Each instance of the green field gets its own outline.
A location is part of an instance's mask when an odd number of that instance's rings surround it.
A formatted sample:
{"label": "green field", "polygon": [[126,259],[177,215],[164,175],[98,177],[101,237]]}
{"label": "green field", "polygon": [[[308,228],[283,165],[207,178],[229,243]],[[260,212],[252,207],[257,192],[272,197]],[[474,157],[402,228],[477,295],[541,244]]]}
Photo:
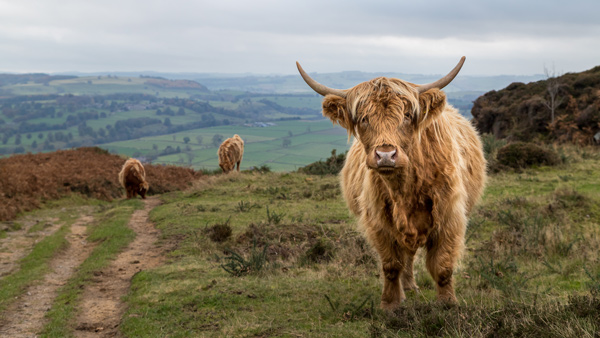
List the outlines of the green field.
{"label": "green field", "polygon": [[[329,157],[332,150],[336,149],[338,153],[346,151],[349,147],[346,131],[337,125],[333,126],[329,120],[295,120],[275,122],[275,126],[263,127],[233,126],[223,126],[191,130],[179,133],[104,144],[100,146],[112,152],[130,156],[143,157],[156,153],[154,146],[160,151],[169,146],[182,149],[181,153],[158,157],[152,163],[187,165],[197,169],[218,169],[217,146],[210,144],[215,133],[226,137],[230,137],[237,133],[245,142],[245,149],[241,168],[245,169],[267,165],[274,171],[292,171],[313,162]],[[291,141],[291,145],[284,148],[282,141],[288,137]],[[196,137],[202,136],[202,144],[198,144]],[[183,142],[185,137],[191,140],[187,143]]]}
{"label": "green field", "polygon": [[[198,83],[145,77],[104,75],[54,79],[43,76],[34,80],[24,75],[19,82],[13,78],[6,80],[15,82],[0,87],[0,109],[0,156],[29,152],[33,153],[96,145],[116,153],[144,159],[148,162],[180,165],[209,170],[218,168],[217,152],[218,144],[213,144],[213,138],[217,133],[225,139],[237,133],[247,142],[242,169],[267,165],[274,171],[292,171],[313,162],[329,157],[334,148],[339,154],[349,148],[346,132],[323,118],[320,112],[321,96],[308,91],[285,94],[275,90],[270,93],[255,93],[234,89],[208,90]],[[357,74],[350,72],[333,78],[333,84],[342,81],[353,81]],[[278,83],[276,79],[263,78],[265,86],[290,85],[292,78]],[[250,125],[260,122],[269,122],[275,124],[264,128]],[[470,102],[470,97],[461,99]],[[200,144],[197,137],[203,137]]]}

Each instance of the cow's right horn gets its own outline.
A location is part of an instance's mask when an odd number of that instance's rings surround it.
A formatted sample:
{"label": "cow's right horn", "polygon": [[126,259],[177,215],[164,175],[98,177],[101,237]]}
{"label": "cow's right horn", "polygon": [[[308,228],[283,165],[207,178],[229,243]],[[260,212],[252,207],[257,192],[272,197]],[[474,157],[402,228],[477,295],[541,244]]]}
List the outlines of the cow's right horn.
{"label": "cow's right horn", "polygon": [[342,97],[346,97],[347,90],[342,90],[338,89],[330,88],[321,84],[317,82],[308,75],[302,68],[298,62],[296,62],[298,70],[299,70],[300,74],[306,83],[316,92],[323,96],[325,96],[329,94],[338,96]]}

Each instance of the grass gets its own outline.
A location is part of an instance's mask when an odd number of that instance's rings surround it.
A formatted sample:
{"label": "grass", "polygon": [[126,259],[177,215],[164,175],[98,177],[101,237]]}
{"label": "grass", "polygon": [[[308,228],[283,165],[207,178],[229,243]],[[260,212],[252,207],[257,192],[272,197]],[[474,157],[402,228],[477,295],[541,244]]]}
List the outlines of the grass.
{"label": "grass", "polygon": [[[151,217],[163,233],[163,241],[177,241],[177,250],[171,252],[171,264],[136,275],[127,301],[130,307],[123,321],[122,331],[127,336],[147,336],[157,332],[172,337],[201,336],[222,337],[271,336],[363,337],[488,336],[493,334],[510,337],[533,335],[556,337],[592,337],[599,328],[599,291],[600,191],[591,187],[600,185],[600,175],[593,169],[600,163],[596,156],[572,158],[568,164],[553,168],[543,167],[517,172],[506,172],[491,176],[485,196],[472,215],[468,233],[467,252],[454,275],[459,305],[449,308],[437,304],[434,284],[425,269],[421,250],[415,269],[421,293],[409,292],[407,302],[392,316],[378,309],[381,286],[376,257],[356,227],[341,197],[336,177],[281,173],[248,173],[212,176],[189,191],[163,195],[164,204],[153,210]],[[232,234],[222,241],[212,241],[204,229],[224,222],[230,226]],[[248,274],[238,272],[263,252],[267,254],[263,267]],[[233,261],[238,270],[226,271],[221,267]],[[284,215],[274,222],[273,215]]]}
{"label": "grass", "polygon": [[[245,150],[241,168],[246,169],[267,164],[275,171],[292,171],[308,164],[328,157],[332,148],[336,148],[339,154],[349,149],[346,132],[340,126],[333,126],[329,120],[309,121],[281,121],[270,127],[225,126],[197,129],[174,134],[146,137],[134,140],[108,143],[100,147],[108,150],[130,156],[137,154],[142,156],[155,154],[154,145],[161,151],[169,145],[173,148],[180,147],[182,153],[160,156],[153,163],[188,165],[196,169],[206,169],[210,170],[218,168],[217,146],[211,144],[212,137],[218,133],[228,138],[237,133],[245,140]],[[290,138],[291,146],[284,148],[282,144],[284,138]],[[197,143],[196,136],[202,136],[202,144]],[[183,140],[186,136],[191,140],[187,145]],[[190,147],[190,151],[185,151],[186,147]]]}
{"label": "grass", "polygon": [[140,200],[122,200],[109,205],[96,215],[99,223],[91,227],[87,241],[98,243],[90,256],[81,264],[75,273],[59,291],[58,295],[46,316],[48,321],[42,332],[43,337],[64,337],[73,336],[72,318],[76,315],[78,300],[84,285],[88,283],[94,272],[106,267],[115,256],[135,238],[135,232],[126,226],[132,213],[143,205]]}
{"label": "grass", "polygon": [[[150,218],[161,231],[163,241],[174,245],[165,265],[135,274],[126,302],[129,308],[122,319],[121,331],[124,336],[215,337],[280,336],[349,337],[418,337],[441,336],[457,337],[524,336],[557,337],[594,337],[600,328],[600,194],[599,153],[589,150],[564,152],[567,163],[556,167],[540,167],[491,175],[484,197],[472,213],[467,232],[467,250],[454,274],[458,305],[445,306],[436,302],[435,285],[425,269],[422,250],[418,253],[415,270],[420,292],[407,292],[407,301],[391,315],[378,309],[382,283],[376,256],[357,228],[342,198],[337,176],[314,176],[296,173],[248,172],[206,176],[189,190],[162,194],[163,204],[151,211]],[[71,336],[70,318],[74,318],[80,290],[92,273],[106,264],[132,237],[125,223],[140,201],[117,201],[100,206],[99,221],[89,239],[98,241],[98,247],[63,289],[48,315],[50,322],[44,330],[44,336]]]}

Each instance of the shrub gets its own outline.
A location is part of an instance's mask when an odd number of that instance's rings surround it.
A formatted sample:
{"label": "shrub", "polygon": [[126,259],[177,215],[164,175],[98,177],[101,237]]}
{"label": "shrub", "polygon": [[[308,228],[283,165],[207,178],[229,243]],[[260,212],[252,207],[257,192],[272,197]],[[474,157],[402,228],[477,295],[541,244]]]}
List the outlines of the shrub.
{"label": "shrub", "polygon": [[208,236],[213,242],[223,242],[230,238],[232,234],[232,229],[230,225],[230,217],[226,222],[222,223],[218,223],[206,228],[205,232]]}
{"label": "shrub", "polygon": [[516,143],[511,143],[499,149],[496,157],[499,164],[517,169],[543,165],[547,165],[551,166],[559,164],[560,160],[558,155],[554,150],[531,143],[523,142],[514,142]]}
{"label": "shrub", "polygon": [[333,149],[329,158],[325,161],[318,161],[310,164],[304,167],[298,169],[298,173],[299,172],[307,174],[320,175],[326,175],[331,174],[335,175],[339,173],[343,167],[346,157],[346,153],[336,155],[336,149]]}
{"label": "shrub", "polygon": [[321,238],[313,244],[307,251],[305,255],[306,260],[313,263],[328,262],[334,257],[335,246],[331,241],[325,238]]}
{"label": "shrub", "polygon": [[506,141],[502,139],[498,139],[492,134],[483,134],[481,137],[483,148],[484,153],[485,157],[488,162],[495,158],[499,149],[506,145]]}

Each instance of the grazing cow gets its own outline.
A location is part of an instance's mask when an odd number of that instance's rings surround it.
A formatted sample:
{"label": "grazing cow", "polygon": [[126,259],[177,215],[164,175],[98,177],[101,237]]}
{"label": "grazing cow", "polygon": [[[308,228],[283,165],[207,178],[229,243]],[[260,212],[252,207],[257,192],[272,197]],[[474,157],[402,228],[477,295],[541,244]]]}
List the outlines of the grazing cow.
{"label": "grazing cow", "polygon": [[149,184],[147,182],[145,178],[145,170],[141,162],[136,159],[131,158],[126,161],[123,166],[119,174],[119,181],[122,186],[126,189],[127,197],[128,199],[133,198],[138,194],[144,199],[147,192],[149,188]]}
{"label": "grazing cow", "polygon": [[232,137],[227,139],[221,144],[217,153],[219,158],[219,165],[224,173],[228,173],[234,169],[237,163],[237,171],[240,172],[240,163],[241,163],[244,151],[244,142],[239,135],[236,134]]}
{"label": "grazing cow", "polygon": [[447,103],[445,93],[440,90],[452,81],[464,63],[464,57],[448,75],[430,84],[417,85],[393,78],[379,77],[344,90],[329,88],[311,79],[297,63],[300,74],[311,88],[325,97],[322,104],[323,115],[345,128],[354,139],[340,176],[343,195],[349,208],[358,218],[368,240],[378,253],[382,265],[384,283],[380,307],[390,310],[396,308],[405,298],[404,290],[418,290],[413,274],[414,255],[419,247],[427,247],[426,266],[436,283],[438,301],[455,302],[452,274],[463,248],[468,214],[482,194],[486,179],[486,165],[479,136],[469,121],[459,114],[456,109]]}

